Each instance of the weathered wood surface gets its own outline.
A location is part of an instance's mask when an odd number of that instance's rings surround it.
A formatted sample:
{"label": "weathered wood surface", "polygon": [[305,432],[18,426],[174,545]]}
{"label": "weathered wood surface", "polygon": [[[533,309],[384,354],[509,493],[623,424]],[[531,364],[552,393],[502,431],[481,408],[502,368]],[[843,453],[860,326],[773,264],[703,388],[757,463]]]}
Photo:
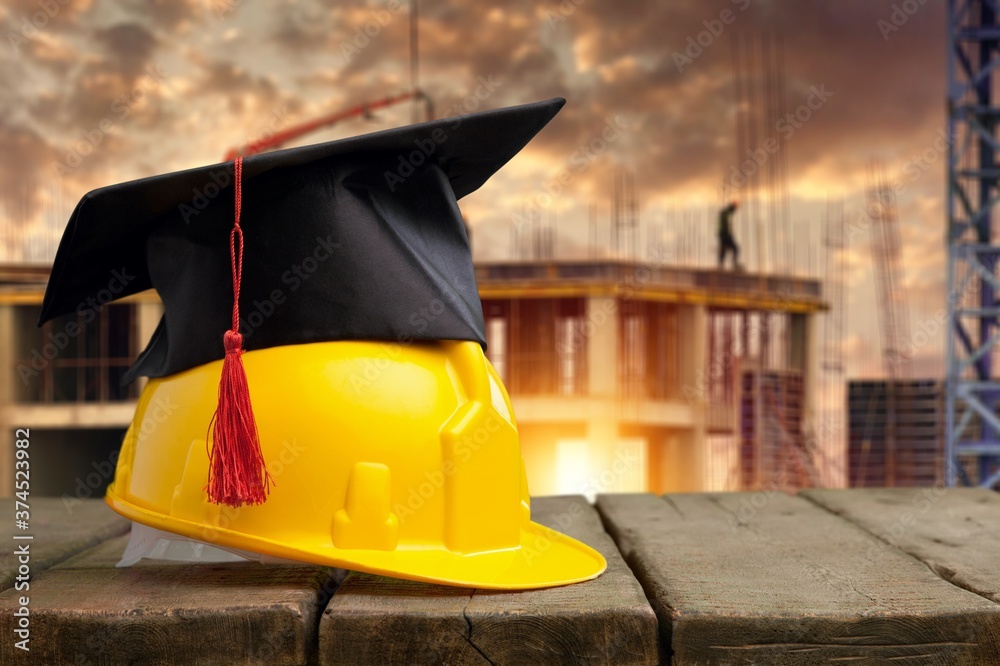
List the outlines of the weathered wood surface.
{"label": "weathered wood surface", "polygon": [[881,548],[868,533],[804,499],[781,494],[729,493],[656,496],[648,495],[609,495],[599,497],[597,505],[612,536],[645,589],[660,621],[661,645],[670,646],[675,666],[694,664],[748,664],[807,665],[829,663],[1000,664],[1000,605],[946,582],[920,562],[894,548]]}
{"label": "weathered wood surface", "polygon": [[[52,498],[30,498],[29,529],[20,531],[15,525],[15,500],[11,498],[0,499],[0,533],[4,534],[0,547],[0,591],[11,588],[15,581],[19,564],[14,552],[16,548],[26,543],[30,544],[31,558],[31,575],[37,575],[46,569],[72,556],[105,540],[128,532],[131,523],[112,511],[102,499]],[[32,535],[34,539],[21,541],[11,538],[15,535]]]}
{"label": "weathered wood surface", "polygon": [[[60,499],[32,501],[30,591],[0,591],[0,663],[48,664],[564,664],[668,664],[794,664],[839,663],[1000,664],[1000,495],[980,490],[807,490],[802,498],[769,493],[602,496],[597,503],[605,522],[580,498],[546,498],[533,501],[535,518],[598,547],[609,560],[609,571],[595,581],[549,590],[506,593],[437,586],[354,573],[330,599],[342,572],[308,565],[192,564],[144,561],[129,570],[113,568],[125,547],[127,524],[97,499],[67,506]],[[14,652],[13,612],[22,595],[31,598],[31,653]],[[13,501],[3,500],[0,510],[9,510],[0,578],[9,587],[18,562],[11,560],[13,521]],[[639,581],[625,564],[604,527],[616,540]]]}
{"label": "weathered wood surface", "polygon": [[981,488],[939,488],[823,490],[802,491],[803,496],[871,533],[882,547],[894,546],[925,563],[940,576],[957,585],[1000,603],[1000,494]]}
{"label": "weathered wood surface", "polygon": [[[146,560],[128,569],[113,568],[127,544],[127,535],[110,540],[55,566],[31,581],[28,593],[10,589],[0,595],[0,664],[213,664],[306,664],[314,659],[319,615],[334,586],[333,570],[309,565],[263,565],[256,563],[192,564]],[[13,612],[21,595],[30,597],[31,639],[28,656],[14,648]]]}
{"label": "weathered wood surface", "polygon": [[635,578],[622,560],[592,507],[581,497],[539,498],[532,502],[533,519],[556,529],[559,516],[563,531],[598,549],[608,560],[608,571],[596,580],[558,588],[519,592],[470,590],[405,581],[355,573],[349,575],[329,603],[320,623],[320,664],[514,664],[654,664],[658,662],[656,619]]}

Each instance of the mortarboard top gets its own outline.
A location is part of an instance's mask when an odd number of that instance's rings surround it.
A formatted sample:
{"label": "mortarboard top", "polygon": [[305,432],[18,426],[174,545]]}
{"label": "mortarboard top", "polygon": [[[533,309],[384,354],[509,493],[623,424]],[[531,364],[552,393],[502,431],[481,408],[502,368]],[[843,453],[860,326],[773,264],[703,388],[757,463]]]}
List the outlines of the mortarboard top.
{"label": "mortarboard top", "polygon": [[[244,253],[240,315],[246,350],[330,340],[473,340],[485,345],[484,326],[469,246],[456,200],[474,191],[509,160],[557,113],[566,100],[558,99],[443,119],[336,141],[245,157],[243,164],[242,217]],[[156,287],[164,304],[164,315],[150,343],[124,378],[165,376],[225,357],[220,335],[231,327],[233,298],[229,235],[233,225],[233,164],[229,162],[137,180],[94,190],[83,197],[72,214],[58,250],[43,303],[40,323],[85,307],[115,279],[116,299]]]}

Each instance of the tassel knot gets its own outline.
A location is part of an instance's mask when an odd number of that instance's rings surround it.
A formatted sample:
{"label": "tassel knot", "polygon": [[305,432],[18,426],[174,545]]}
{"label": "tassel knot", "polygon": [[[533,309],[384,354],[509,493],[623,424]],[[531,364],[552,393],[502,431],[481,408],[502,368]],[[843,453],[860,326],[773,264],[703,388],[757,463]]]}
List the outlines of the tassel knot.
{"label": "tassel knot", "polygon": [[224,333],[224,347],[227,355],[234,354],[238,354],[242,355],[243,351],[243,336],[239,331],[229,330]]}

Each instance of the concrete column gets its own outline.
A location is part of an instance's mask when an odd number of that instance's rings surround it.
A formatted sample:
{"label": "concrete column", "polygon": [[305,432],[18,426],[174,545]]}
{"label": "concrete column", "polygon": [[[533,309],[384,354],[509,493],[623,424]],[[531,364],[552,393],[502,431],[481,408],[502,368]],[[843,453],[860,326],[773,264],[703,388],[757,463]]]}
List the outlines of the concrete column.
{"label": "concrete column", "polygon": [[589,331],[587,339],[588,395],[605,402],[609,408],[595,410],[588,414],[586,426],[586,437],[589,443],[589,467],[592,474],[598,475],[612,464],[620,437],[619,426],[616,420],[618,412],[615,408],[619,394],[619,301],[612,297],[589,297],[586,302],[586,325]]}
{"label": "concrete column", "polygon": [[[618,423],[611,419],[599,419],[591,418],[587,425],[587,439],[590,443],[589,454],[590,476],[598,480],[602,474],[613,469],[614,460],[617,452],[621,435]],[[614,489],[601,487],[599,483],[596,489],[607,493]]]}
{"label": "concrete column", "polygon": [[650,488],[655,492],[689,492],[702,491],[707,488],[707,450],[705,421],[708,321],[707,310],[704,305],[682,305],[678,310],[679,369],[678,376],[682,384],[680,394],[692,411],[692,427],[671,432],[653,446],[659,446],[657,454],[658,464],[650,469],[658,469],[657,478],[650,479]]}
{"label": "concrete column", "polygon": [[[134,359],[146,347],[158,325],[163,313],[163,307],[161,301],[141,302],[136,305],[136,336],[132,353]],[[147,378],[141,377],[136,380],[140,391],[145,385]]]}
{"label": "concrete column", "polygon": [[619,308],[616,298],[600,297],[589,297],[586,302],[586,326],[590,331],[587,337],[588,393],[591,397],[597,397],[605,399],[616,399],[618,394],[618,367],[619,329],[618,322]]}
{"label": "concrete column", "polygon": [[817,326],[815,316],[811,314],[791,314],[789,325],[789,352],[788,364],[790,368],[801,372],[803,379],[803,431],[808,434],[813,431],[815,425],[815,415],[819,374],[819,360],[817,351],[816,332]]}
{"label": "concrete column", "polygon": [[12,496],[14,488],[12,462],[14,458],[14,428],[24,424],[16,424],[11,421],[15,418],[14,395],[15,387],[14,382],[18,380],[14,355],[17,348],[17,333],[14,329],[14,306],[4,304],[0,309],[0,346],[0,366],[3,370],[0,374],[0,496],[5,497]]}
{"label": "concrete column", "polygon": [[707,461],[704,430],[685,429],[668,433],[659,441],[654,444],[658,448],[656,465],[650,466],[657,476],[650,479],[650,491],[655,493],[678,492],[702,492],[708,488]]}
{"label": "concrete column", "polygon": [[806,359],[808,342],[807,338],[808,320],[807,314],[789,314],[789,340],[787,364],[790,369],[800,371],[804,373],[806,369]]}
{"label": "concrete column", "polygon": [[522,423],[518,425],[521,454],[524,461],[529,490],[532,496],[559,494],[558,477],[557,440],[562,434],[559,427],[546,424]]}
{"label": "concrete column", "polygon": [[[682,385],[681,395],[686,398],[690,398],[704,404],[704,392],[707,387],[706,382],[708,326],[707,308],[703,305],[683,305],[678,307],[678,317],[679,371],[678,375]],[[685,391],[685,387],[690,389]]]}
{"label": "concrete column", "polygon": [[158,325],[163,313],[163,305],[158,301],[154,302],[142,302],[137,304],[137,328],[136,349],[132,350],[136,355],[143,350],[151,338],[153,333]]}
{"label": "concrete column", "polygon": [[[0,367],[4,368],[4,372],[0,373],[0,405],[9,405],[15,401],[15,382],[20,381],[16,366],[15,351],[18,346],[19,333],[14,330],[14,306],[3,304],[0,308],[0,340],[4,340],[4,344],[0,345]],[[6,426],[10,424],[2,423]]]}

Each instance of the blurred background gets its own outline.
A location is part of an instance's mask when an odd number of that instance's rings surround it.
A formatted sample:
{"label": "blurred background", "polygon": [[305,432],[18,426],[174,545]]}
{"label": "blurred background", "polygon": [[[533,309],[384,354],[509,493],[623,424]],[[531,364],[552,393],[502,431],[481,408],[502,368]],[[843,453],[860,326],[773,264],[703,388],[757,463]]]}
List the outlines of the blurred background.
{"label": "blurred background", "polygon": [[[569,103],[553,122],[482,189],[461,201],[470,234],[493,361],[512,395],[533,494],[994,483],[1000,446],[993,364],[995,257],[990,221],[995,192],[993,78],[987,64],[997,49],[992,4],[981,2],[731,0],[479,2],[440,0],[329,3],[309,0],[7,1],[0,11],[0,306],[0,496],[13,494],[14,429],[31,428],[33,492],[82,498],[103,494],[141,386],[120,386],[120,376],[144,347],[162,312],[155,292],[34,326],[57,242],[78,199],[90,189],[251,153],[341,138],[427,119],[563,96]],[[719,262],[723,225],[740,251]]]}

